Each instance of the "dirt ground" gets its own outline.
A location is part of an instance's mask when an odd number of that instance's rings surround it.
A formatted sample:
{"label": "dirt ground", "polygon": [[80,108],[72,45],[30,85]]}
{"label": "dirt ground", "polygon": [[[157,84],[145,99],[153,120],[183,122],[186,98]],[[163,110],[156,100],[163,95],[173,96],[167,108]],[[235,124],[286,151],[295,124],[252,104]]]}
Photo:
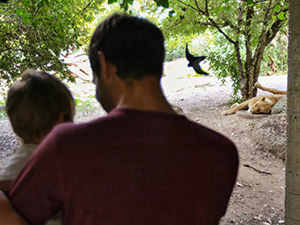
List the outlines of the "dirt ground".
{"label": "dirt ground", "polygon": [[220,224],[265,224],[284,224],[284,207],[285,167],[284,163],[276,158],[268,152],[264,151],[253,137],[254,127],[258,120],[268,120],[268,118],[252,119],[241,118],[236,115],[228,116],[222,116],[221,112],[228,107],[219,99],[203,101],[196,99],[183,99],[181,106],[184,110],[186,114],[189,118],[218,131],[231,139],[236,145],[238,149],[240,158],[240,165],[238,179],[232,195],[227,213]]}
{"label": "dirt ground", "polygon": [[[231,83],[228,78],[224,85],[220,80],[212,76],[200,77],[196,77],[194,72],[186,67],[187,62],[183,59],[177,61],[165,64],[165,72],[166,76],[162,79],[162,86],[168,100],[174,105],[181,107],[188,118],[218,131],[231,139],[236,145],[238,149],[240,158],[240,165],[238,178],[226,214],[219,224],[224,225],[229,224],[244,225],[248,224],[255,225],[284,224],[284,204],[285,182],[285,166],[284,161],[275,157],[276,153],[276,149],[267,148],[276,140],[283,140],[280,144],[284,146],[285,138],[285,133],[286,117],[282,116],[276,117],[272,116],[253,118],[245,118],[237,115],[223,116],[220,113],[229,107],[226,103],[230,100],[232,93]],[[287,76],[281,76],[261,77],[258,81],[262,84],[269,87],[286,90]],[[89,98],[94,94],[94,86],[90,83],[80,82],[76,84],[69,84],[74,95]],[[269,122],[272,124],[281,123],[281,128],[275,127],[275,132],[266,139],[261,133],[257,134],[257,129],[261,130],[263,126],[258,126],[259,123]],[[95,112],[76,116],[76,122],[81,122],[89,120],[105,114],[99,107]],[[7,121],[1,120],[1,124],[7,124]],[[270,132],[270,129],[266,129],[262,133],[266,132]],[[258,141],[257,136],[261,136],[260,142]],[[262,145],[261,140],[267,140]],[[265,93],[259,92],[260,95]]]}

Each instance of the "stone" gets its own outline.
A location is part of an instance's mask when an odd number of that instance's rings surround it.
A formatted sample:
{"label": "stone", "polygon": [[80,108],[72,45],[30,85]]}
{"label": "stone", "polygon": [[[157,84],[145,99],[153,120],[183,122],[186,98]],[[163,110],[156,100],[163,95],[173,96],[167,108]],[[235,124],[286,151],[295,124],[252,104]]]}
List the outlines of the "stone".
{"label": "stone", "polygon": [[272,107],[271,114],[282,115],[286,115],[287,111],[287,97],[286,95],[284,96]]}

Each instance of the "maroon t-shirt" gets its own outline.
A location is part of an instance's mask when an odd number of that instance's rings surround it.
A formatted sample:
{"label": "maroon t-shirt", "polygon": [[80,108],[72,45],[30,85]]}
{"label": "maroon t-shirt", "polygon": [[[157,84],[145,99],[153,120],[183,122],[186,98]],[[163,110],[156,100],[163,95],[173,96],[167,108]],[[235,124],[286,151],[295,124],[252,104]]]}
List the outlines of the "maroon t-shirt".
{"label": "maroon t-shirt", "polygon": [[165,225],[216,224],[224,214],[236,179],[238,167],[238,155],[235,145],[225,137],[207,128],[189,120],[185,116],[156,112],[152,112],[127,109],[118,109],[112,111],[108,116],[83,124],[65,124],[57,126],[47,137],[38,148],[12,186],[9,196],[14,207],[32,224],[43,224],[46,220],[59,211],[63,212],[63,225]]}

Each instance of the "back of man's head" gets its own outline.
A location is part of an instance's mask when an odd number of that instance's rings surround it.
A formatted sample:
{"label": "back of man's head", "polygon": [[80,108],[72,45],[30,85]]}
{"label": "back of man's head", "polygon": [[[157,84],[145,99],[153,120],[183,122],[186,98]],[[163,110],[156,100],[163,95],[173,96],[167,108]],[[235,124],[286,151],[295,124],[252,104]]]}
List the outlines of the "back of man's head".
{"label": "back of man's head", "polygon": [[7,97],[6,110],[12,126],[15,133],[27,143],[32,143],[31,140],[41,139],[49,132],[58,121],[60,116],[63,115],[63,121],[72,121],[74,113],[74,100],[68,88],[57,78],[44,72],[41,72],[30,70],[23,72],[21,79],[15,82],[11,88],[9,89]]}
{"label": "back of man's head", "polygon": [[99,51],[103,52],[107,60],[111,63],[116,66],[118,76],[123,79],[129,78],[140,79],[146,76],[154,76],[160,78],[162,74],[164,57],[165,54],[163,34],[159,28],[145,19],[127,15],[125,14],[113,14],[101,23],[99,24],[92,37],[89,52],[89,57],[92,69],[95,74],[99,76],[100,75],[100,66],[97,54]]}

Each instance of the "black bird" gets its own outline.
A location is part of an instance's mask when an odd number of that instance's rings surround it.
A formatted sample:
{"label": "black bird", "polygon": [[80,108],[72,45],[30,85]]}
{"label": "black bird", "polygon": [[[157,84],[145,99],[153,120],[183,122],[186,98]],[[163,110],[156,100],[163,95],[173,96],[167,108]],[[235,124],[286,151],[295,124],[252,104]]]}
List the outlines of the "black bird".
{"label": "black bird", "polygon": [[188,44],[186,44],[186,58],[189,62],[188,67],[193,67],[193,69],[194,69],[196,73],[204,75],[208,75],[210,73],[208,73],[201,68],[200,63],[202,61],[207,57],[205,56],[196,57],[189,53],[188,46]]}

